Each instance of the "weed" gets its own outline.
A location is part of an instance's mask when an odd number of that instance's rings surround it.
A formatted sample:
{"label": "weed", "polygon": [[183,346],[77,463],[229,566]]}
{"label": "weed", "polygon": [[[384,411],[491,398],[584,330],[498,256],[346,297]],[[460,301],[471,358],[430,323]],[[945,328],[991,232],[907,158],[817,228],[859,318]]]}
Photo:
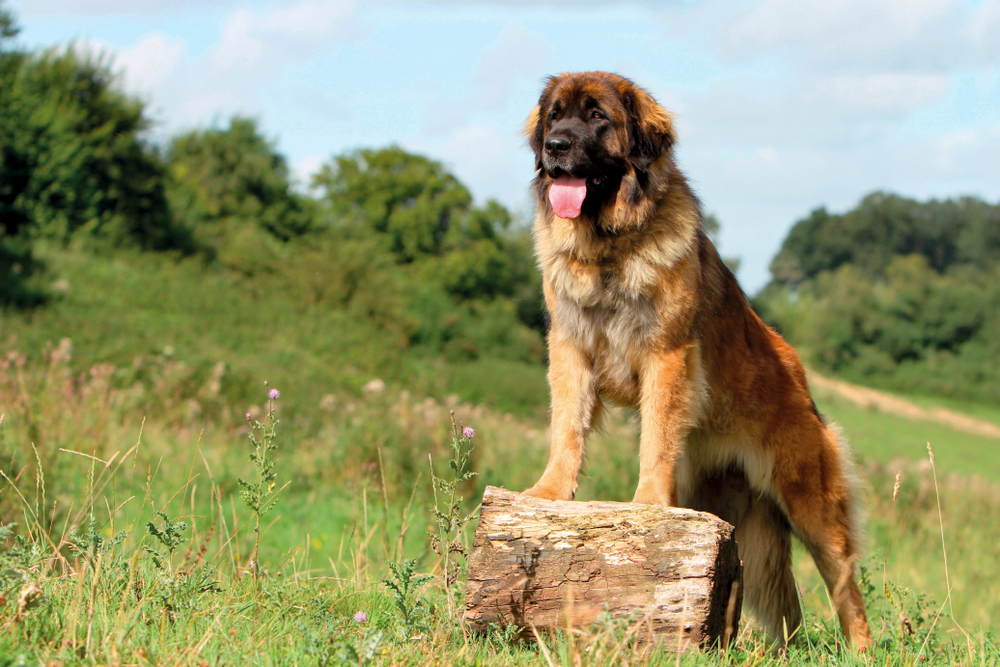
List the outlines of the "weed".
{"label": "weed", "polygon": [[381,583],[391,590],[395,611],[385,612],[398,626],[404,640],[421,638],[430,631],[430,615],[432,611],[417,594],[418,590],[433,578],[429,576],[415,574],[416,559],[404,559],[401,564],[388,563],[393,577],[380,579]]}
{"label": "weed", "polygon": [[296,628],[305,636],[304,651],[318,667],[348,666],[355,667],[365,667],[374,664],[385,639],[385,631],[372,627],[359,635],[349,634],[343,623],[332,623],[326,622],[318,628],[299,623]]}
{"label": "weed", "polygon": [[[281,450],[280,473],[311,481],[284,492],[274,512],[277,476],[274,401],[251,426],[253,477],[238,485],[237,474],[247,469],[247,451],[232,419],[216,417],[195,426],[154,411],[145,424],[141,447],[120,455],[105,451],[117,441],[133,441],[141,418],[134,405],[91,379],[71,377],[62,361],[0,366],[0,404],[7,413],[4,430],[0,507],[0,665],[13,664],[290,664],[334,666],[442,664],[495,666],[560,665],[751,665],[763,667],[825,665],[999,664],[996,638],[976,629],[966,646],[931,599],[945,600],[950,580],[956,616],[976,628],[990,628],[999,612],[993,574],[998,526],[982,519],[1000,512],[1000,488],[982,479],[941,477],[937,494],[931,469],[908,467],[893,502],[896,463],[890,471],[871,463],[865,470],[871,541],[881,555],[866,567],[862,584],[878,643],[867,656],[847,653],[832,614],[825,614],[818,574],[806,572],[799,580],[818,592],[804,594],[808,622],[798,643],[780,660],[768,653],[763,637],[747,624],[726,652],[692,652],[679,658],[663,648],[643,648],[647,626],[632,619],[604,618],[590,627],[542,634],[543,644],[519,641],[517,626],[463,634],[455,603],[462,591],[462,557],[476,516],[467,512],[481,482],[525,485],[543,457],[544,425],[465,405],[478,432],[470,439],[456,420],[446,436],[448,404],[388,395],[337,399],[319,436],[305,435],[303,445]],[[583,479],[583,497],[625,497],[634,479],[636,425],[612,418],[589,454],[598,476]],[[433,501],[433,509],[424,516],[432,537],[407,528],[406,508]],[[245,575],[249,560],[278,563],[260,582]],[[430,450],[438,466],[433,485],[416,484]],[[949,578],[941,572],[942,519],[949,541]],[[154,470],[159,460],[203,462],[204,473],[178,464]],[[283,430],[299,428],[291,406],[282,405]],[[160,366],[148,380],[173,391]],[[17,484],[36,485],[38,499],[22,495]],[[373,512],[371,488],[379,486],[379,512]],[[31,447],[32,432],[43,442],[36,457]],[[109,403],[120,411],[104,422]],[[297,443],[305,430],[291,430]]]}
{"label": "weed", "polygon": [[189,528],[189,524],[182,521],[172,521],[167,514],[161,511],[155,511],[163,520],[163,528],[158,528],[153,521],[145,523],[147,532],[157,540],[167,551],[166,556],[155,548],[147,546],[143,547],[152,557],[157,568],[162,569],[169,565],[173,553],[180,544],[184,541],[183,532]]}
{"label": "weed", "polygon": [[238,481],[243,490],[239,493],[246,505],[253,511],[255,520],[254,531],[255,537],[254,546],[249,565],[256,582],[261,574],[258,555],[260,542],[260,519],[275,506],[277,502],[275,465],[277,461],[269,455],[278,448],[274,443],[278,421],[275,415],[275,404],[280,395],[278,389],[268,389],[268,401],[263,423],[253,420],[250,412],[246,414],[247,421],[252,423],[248,436],[253,449],[249,456],[256,472],[256,478],[248,482],[240,477]]}
{"label": "weed", "polygon": [[436,524],[436,532],[429,532],[431,539],[431,548],[438,556],[450,616],[454,614],[453,603],[453,586],[462,574],[462,565],[452,559],[453,553],[467,558],[467,548],[460,542],[465,526],[475,518],[475,512],[467,514],[463,511],[463,499],[458,487],[478,474],[469,468],[472,450],[472,440],[475,436],[475,429],[457,424],[453,409],[450,413],[451,423],[452,457],[449,463],[450,477],[445,478],[435,475],[432,464],[431,474],[434,497],[433,513]]}
{"label": "weed", "polygon": [[41,543],[27,539],[14,533],[15,523],[0,525],[0,545],[10,542],[10,547],[0,549],[0,597],[7,595],[19,585],[31,582],[33,578],[30,573],[48,559],[48,555]]}

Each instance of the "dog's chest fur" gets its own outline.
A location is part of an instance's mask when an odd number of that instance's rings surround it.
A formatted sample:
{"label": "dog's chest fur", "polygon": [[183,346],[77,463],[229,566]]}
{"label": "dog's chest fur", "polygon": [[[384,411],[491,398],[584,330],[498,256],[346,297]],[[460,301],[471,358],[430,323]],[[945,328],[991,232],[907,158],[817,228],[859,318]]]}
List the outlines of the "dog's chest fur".
{"label": "dog's chest fur", "polygon": [[665,328],[675,321],[684,304],[671,301],[671,275],[689,254],[682,240],[651,234],[610,237],[597,234],[591,225],[580,221],[555,219],[536,224],[536,245],[547,288],[547,303],[556,335],[570,340],[590,356],[601,389],[625,403],[633,403],[638,395],[639,364],[652,347],[662,342]]}

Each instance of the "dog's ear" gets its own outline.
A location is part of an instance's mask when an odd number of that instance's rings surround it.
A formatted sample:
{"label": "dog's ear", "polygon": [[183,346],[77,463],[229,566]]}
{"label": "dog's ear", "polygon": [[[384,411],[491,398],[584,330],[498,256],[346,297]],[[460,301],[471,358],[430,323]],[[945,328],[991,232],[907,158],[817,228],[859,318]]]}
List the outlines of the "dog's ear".
{"label": "dog's ear", "polygon": [[653,162],[670,150],[676,140],[676,134],[673,124],[673,116],[660,105],[644,90],[626,80],[620,92],[628,117],[628,131],[629,137],[627,158],[636,170],[645,172]]}
{"label": "dog's ear", "polygon": [[541,105],[539,104],[533,108],[525,122],[523,133],[527,138],[529,145],[534,152],[536,159],[536,170],[542,169],[542,152],[544,137],[544,124],[541,118]]}

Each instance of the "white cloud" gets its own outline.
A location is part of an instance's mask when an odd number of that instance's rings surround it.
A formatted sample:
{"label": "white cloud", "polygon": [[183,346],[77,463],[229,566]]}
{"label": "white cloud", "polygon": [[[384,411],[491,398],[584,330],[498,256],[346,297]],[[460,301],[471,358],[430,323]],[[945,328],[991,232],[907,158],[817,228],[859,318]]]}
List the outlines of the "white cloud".
{"label": "white cloud", "polygon": [[450,103],[440,100],[429,102],[425,110],[426,117],[421,129],[422,133],[431,137],[449,134],[456,129],[465,125],[468,115],[467,109],[463,105]]}
{"label": "white cloud", "polygon": [[821,104],[830,103],[834,105],[836,113],[841,117],[859,115],[870,117],[874,115],[902,115],[929,102],[938,100],[946,93],[949,86],[949,77],[943,74],[878,73],[863,75],[837,75],[818,80],[815,87],[816,96]]}
{"label": "white cloud", "polygon": [[[443,6],[452,5],[471,6],[522,7],[534,8],[547,6],[551,7],[589,9],[594,8],[612,7],[622,5],[636,5],[661,6],[665,0],[427,0],[427,4]],[[412,4],[412,0],[372,0],[378,4],[389,5]]]}
{"label": "white cloud", "polygon": [[944,68],[963,58],[968,46],[965,34],[973,16],[964,0],[839,0],[835,2],[806,2],[802,0],[766,0],[751,8],[730,24],[722,35],[722,51],[737,57],[752,57],[776,51],[784,52],[821,69],[859,68],[866,70],[883,67],[900,68]]}
{"label": "white cloud", "polygon": [[30,7],[26,7],[21,13],[38,14],[96,15],[116,14],[153,15],[174,11],[211,6],[236,5],[240,0],[31,0]]}
{"label": "white cloud", "polygon": [[180,64],[186,45],[183,40],[173,39],[164,33],[159,32],[145,36],[133,47],[117,54],[114,59],[115,68],[122,71],[126,87],[132,90],[144,93],[151,93],[161,87],[173,74]]}
{"label": "white cloud", "polygon": [[[366,35],[366,28],[359,22],[357,4],[352,0],[325,1],[302,0],[283,4],[260,15],[244,8],[234,11],[223,22],[217,44],[198,59],[185,59],[185,43],[157,32],[147,36],[115,58],[116,65],[123,73],[127,88],[151,98],[154,115],[160,115],[160,105],[170,104],[169,116],[164,115],[172,129],[209,122],[221,116],[237,113],[255,114],[259,107],[258,94],[290,66],[306,62],[342,41]],[[337,104],[335,111],[348,113],[347,105]]]}
{"label": "white cloud", "polygon": [[971,40],[975,47],[980,60],[985,62],[994,61],[1000,56],[1000,0],[984,0],[981,4],[972,23],[970,34]]}
{"label": "white cloud", "polygon": [[477,105],[485,109],[501,109],[509,100],[516,78],[520,76],[538,77],[545,73],[546,63],[553,48],[540,34],[529,31],[518,25],[510,25],[500,35],[497,40],[481,53],[476,74],[473,81],[478,90],[474,100]]}
{"label": "white cloud", "polygon": [[262,19],[261,24],[262,32],[300,41],[314,42],[318,41],[323,42],[333,39],[346,39],[359,36],[364,33],[355,16],[355,3],[351,0],[330,1],[326,0],[306,0],[297,4],[280,7],[271,12]]}
{"label": "white cloud", "polygon": [[531,156],[521,148],[520,136],[515,139],[515,132],[505,132],[488,123],[473,123],[457,129],[447,137],[434,141],[425,138],[407,148],[431,155],[443,161],[463,183],[467,185],[480,203],[490,198],[498,199],[516,210],[527,204],[529,197],[529,183],[533,173]]}
{"label": "white cloud", "polygon": [[1000,122],[991,126],[954,131],[916,145],[914,152],[926,154],[934,167],[925,174],[910,174],[913,155],[907,155],[899,161],[902,172],[915,177],[919,176],[928,181],[961,182],[968,184],[963,187],[963,194],[978,193],[989,197],[1000,198],[1000,187],[995,178],[995,169],[990,167],[996,163],[996,157],[1000,152]]}

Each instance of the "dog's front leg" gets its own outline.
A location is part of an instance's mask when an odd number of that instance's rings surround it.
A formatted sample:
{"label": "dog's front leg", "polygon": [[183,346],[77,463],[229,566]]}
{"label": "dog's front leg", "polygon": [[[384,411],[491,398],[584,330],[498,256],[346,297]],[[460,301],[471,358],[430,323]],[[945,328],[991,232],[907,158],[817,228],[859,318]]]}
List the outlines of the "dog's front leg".
{"label": "dog's front leg", "polygon": [[693,424],[693,412],[699,381],[697,370],[701,365],[696,344],[666,350],[656,351],[649,354],[640,373],[641,388],[640,403],[641,428],[639,480],[633,502],[670,506],[676,461],[687,434]]}
{"label": "dog's front leg", "polygon": [[554,329],[549,336],[550,365],[548,374],[552,403],[551,442],[548,464],[540,480],[524,493],[537,497],[552,500],[571,500],[576,492],[579,473],[583,462],[585,442],[588,433],[599,417],[602,404],[598,398],[591,360],[588,355],[572,342],[558,339]]}

